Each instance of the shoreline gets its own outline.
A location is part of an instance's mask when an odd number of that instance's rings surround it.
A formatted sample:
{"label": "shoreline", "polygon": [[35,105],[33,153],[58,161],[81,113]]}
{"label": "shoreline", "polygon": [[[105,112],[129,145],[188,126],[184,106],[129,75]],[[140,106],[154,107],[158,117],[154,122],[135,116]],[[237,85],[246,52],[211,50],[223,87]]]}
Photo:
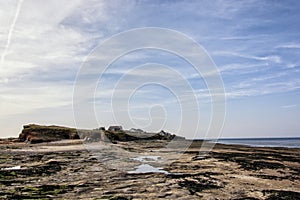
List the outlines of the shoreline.
{"label": "shoreline", "polygon": [[[253,144],[239,143],[234,143],[223,141],[225,142],[219,141],[214,141],[210,139],[185,139],[185,141],[196,142],[202,142],[204,141],[210,143],[215,143],[215,145],[219,144],[221,145],[240,146],[250,147],[257,148],[275,148],[275,149],[279,148],[296,149],[300,149],[300,146],[295,147],[295,146],[266,145],[262,145],[256,144],[258,145]],[[43,145],[47,144],[48,145],[53,144],[57,144],[61,143],[61,145],[63,145],[69,143],[70,141],[73,143],[84,143],[84,141],[83,139],[79,139],[71,140],[73,139],[68,139],[66,140],[61,140],[49,142],[45,142],[34,144],[34,145]],[[20,142],[18,138],[16,137],[10,137],[8,138],[0,138],[0,145],[3,144],[15,144],[19,143],[21,144],[25,142]],[[235,141],[242,140],[257,140],[254,138],[249,138],[245,139],[243,138],[241,139],[238,138],[234,139],[227,139],[230,140],[237,140]],[[294,137],[296,138],[275,138],[278,139],[300,139],[299,137]],[[267,140],[267,138],[260,138],[263,140]],[[273,138],[269,138],[272,140],[273,140]],[[223,139],[218,139],[221,140],[225,140]],[[32,145],[33,145],[33,144],[29,144]]]}

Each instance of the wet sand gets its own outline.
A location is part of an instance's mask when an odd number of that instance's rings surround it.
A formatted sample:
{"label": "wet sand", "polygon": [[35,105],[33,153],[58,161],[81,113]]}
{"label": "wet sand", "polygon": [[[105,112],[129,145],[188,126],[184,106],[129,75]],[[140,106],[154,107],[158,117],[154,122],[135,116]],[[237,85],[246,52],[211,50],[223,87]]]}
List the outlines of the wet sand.
{"label": "wet sand", "polygon": [[0,199],[7,199],[149,199],[300,199],[300,149],[250,147],[238,145],[229,145],[217,144],[211,151],[204,154],[198,152],[203,142],[195,141],[188,149],[184,149],[186,141],[176,141],[173,148],[165,149],[167,141],[139,141],[111,143],[93,143],[83,145],[81,141],[73,140],[50,143],[34,144],[19,143],[10,141],[0,141]]}

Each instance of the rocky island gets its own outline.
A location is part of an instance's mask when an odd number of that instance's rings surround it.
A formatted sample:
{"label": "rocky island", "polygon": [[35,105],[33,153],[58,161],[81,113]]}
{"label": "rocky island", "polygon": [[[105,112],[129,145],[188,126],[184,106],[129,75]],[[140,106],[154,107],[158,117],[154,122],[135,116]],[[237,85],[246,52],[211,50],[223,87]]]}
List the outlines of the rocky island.
{"label": "rocky island", "polygon": [[138,129],[124,130],[119,126],[113,126],[107,129],[103,127],[92,130],[78,130],[71,128],[56,126],[42,126],[33,124],[24,126],[19,138],[1,139],[0,144],[0,199],[117,199],[121,200],[132,199],[253,199],[300,199],[300,149],[294,148],[274,148],[216,144],[212,150],[203,148],[208,141],[196,140],[192,141],[163,131],[156,133],[147,133]]}

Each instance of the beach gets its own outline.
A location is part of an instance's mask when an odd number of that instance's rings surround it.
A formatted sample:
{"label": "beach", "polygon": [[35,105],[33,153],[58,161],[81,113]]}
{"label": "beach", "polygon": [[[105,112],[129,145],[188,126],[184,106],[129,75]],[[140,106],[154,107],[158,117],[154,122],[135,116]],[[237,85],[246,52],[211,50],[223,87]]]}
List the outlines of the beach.
{"label": "beach", "polygon": [[174,141],[173,145],[166,148],[168,141],[158,140],[146,140],[111,143],[91,143],[85,144],[80,140],[73,140],[35,144],[30,144],[7,140],[1,140],[0,151],[0,199],[7,199],[277,199],[298,199],[300,195],[300,149],[295,148],[265,147],[253,147],[237,145],[216,144],[212,150],[199,152],[203,141],[194,141],[187,149],[183,148],[192,141],[184,140]]}

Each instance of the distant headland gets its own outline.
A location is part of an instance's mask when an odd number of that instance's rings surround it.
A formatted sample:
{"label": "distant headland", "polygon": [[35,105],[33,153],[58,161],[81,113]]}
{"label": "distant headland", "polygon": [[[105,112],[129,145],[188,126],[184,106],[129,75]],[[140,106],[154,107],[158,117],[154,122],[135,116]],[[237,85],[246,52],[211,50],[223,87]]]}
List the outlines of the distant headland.
{"label": "distant headland", "polygon": [[108,142],[109,141],[114,143],[118,141],[123,141],[146,140],[165,140],[182,139],[186,139],[183,137],[177,136],[174,134],[169,133],[162,130],[158,133],[154,133],[146,132],[140,129],[131,128],[130,130],[125,130],[120,126],[111,126],[107,129],[104,127],[97,128],[92,130],[83,129],[79,129],[67,127],[53,125],[49,126],[33,124],[25,125],[24,124],[22,132],[19,135],[18,139],[20,142],[35,143],[49,142],[63,140],[72,140],[81,139],[87,142],[91,142],[104,141]]}

